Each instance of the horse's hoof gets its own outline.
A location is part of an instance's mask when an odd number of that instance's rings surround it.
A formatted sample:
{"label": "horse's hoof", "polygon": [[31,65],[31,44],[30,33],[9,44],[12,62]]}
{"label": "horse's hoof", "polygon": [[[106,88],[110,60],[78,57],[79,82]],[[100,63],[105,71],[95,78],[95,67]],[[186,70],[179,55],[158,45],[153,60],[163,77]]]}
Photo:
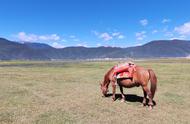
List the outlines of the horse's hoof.
{"label": "horse's hoof", "polygon": [[152,110],[154,108],[151,106],[149,106],[149,110]]}
{"label": "horse's hoof", "polygon": [[115,101],[116,100],[115,96],[112,96],[112,101]]}
{"label": "horse's hoof", "polygon": [[121,102],[125,102],[125,99],[121,99]]}

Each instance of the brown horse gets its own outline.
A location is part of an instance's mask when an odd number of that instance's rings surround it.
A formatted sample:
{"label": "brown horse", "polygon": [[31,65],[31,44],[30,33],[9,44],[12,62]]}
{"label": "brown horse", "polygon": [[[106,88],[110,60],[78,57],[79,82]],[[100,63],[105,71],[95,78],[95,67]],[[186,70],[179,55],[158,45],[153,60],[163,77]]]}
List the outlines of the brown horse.
{"label": "brown horse", "polygon": [[[152,69],[146,69],[142,67],[138,66],[136,66],[133,74],[133,78],[132,79],[126,78],[122,79],[118,79],[116,80],[113,76],[114,71],[114,67],[113,67],[106,73],[104,77],[104,81],[100,84],[101,86],[101,90],[103,95],[106,96],[106,95],[108,91],[108,87],[111,81],[113,94],[112,97],[113,101],[115,101],[116,83],[116,81],[118,85],[119,85],[122,97],[122,101],[125,101],[125,97],[123,93],[123,87],[128,88],[130,88],[136,86],[141,86],[143,90],[144,96],[143,101],[143,105],[146,106],[146,98],[148,94],[149,100],[148,104],[151,110],[153,106],[153,98],[156,90],[157,84],[157,78],[155,74]],[[149,90],[148,86],[148,83],[150,79],[151,85]]]}

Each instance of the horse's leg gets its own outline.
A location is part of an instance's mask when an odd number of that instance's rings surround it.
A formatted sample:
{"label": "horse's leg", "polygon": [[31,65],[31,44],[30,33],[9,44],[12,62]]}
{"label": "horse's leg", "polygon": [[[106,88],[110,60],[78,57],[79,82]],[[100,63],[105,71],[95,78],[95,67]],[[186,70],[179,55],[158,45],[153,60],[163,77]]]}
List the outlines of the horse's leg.
{"label": "horse's leg", "polygon": [[123,92],[123,87],[120,85],[119,84],[121,95],[122,95],[122,99],[121,102],[125,102],[125,96]]}
{"label": "horse's leg", "polygon": [[142,87],[144,96],[143,99],[143,106],[146,106],[146,102],[147,94],[146,92]]}
{"label": "horse's leg", "polygon": [[144,86],[143,88],[147,94],[149,98],[149,100],[148,104],[150,109],[152,109],[153,105],[152,94],[150,90],[149,90],[147,86]]}
{"label": "horse's leg", "polygon": [[115,101],[116,100],[115,96],[116,90],[116,85],[114,81],[110,82],[112,83],[112,90],[113,94],[112,95],[112,100]]}

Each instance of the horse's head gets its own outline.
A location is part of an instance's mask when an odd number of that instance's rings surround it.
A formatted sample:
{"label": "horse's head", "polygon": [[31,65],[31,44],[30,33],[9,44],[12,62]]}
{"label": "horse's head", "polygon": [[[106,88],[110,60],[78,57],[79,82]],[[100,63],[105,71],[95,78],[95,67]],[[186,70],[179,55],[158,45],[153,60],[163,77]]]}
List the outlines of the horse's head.
{"label": "horse's head", "polygon": [[110,82],[110,78],[111,76],[109,75],[113,75],[114,69],[114,67],[113,67],[104,75],[104,79],[100,84],[100,88],[104,97],[105,96],[107,95],[107,92],[109,92],[108,89]]}
{"label": "horse's head", "polygon": [[102,92],[103,96],[106,96],[108,91],[108,87],[105,85],[102,84],[104,83],[100,83],[100,88]]}

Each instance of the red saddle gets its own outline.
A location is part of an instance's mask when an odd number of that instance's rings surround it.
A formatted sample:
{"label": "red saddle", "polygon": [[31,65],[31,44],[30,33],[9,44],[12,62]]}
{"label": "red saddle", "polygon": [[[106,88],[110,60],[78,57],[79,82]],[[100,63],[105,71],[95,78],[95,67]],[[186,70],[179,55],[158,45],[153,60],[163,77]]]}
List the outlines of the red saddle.
{"label": "red saddle", "polygon": [[117,74],[116,78],[118,79],[127,78],[133,78],[129,75],[132,75],[128,72],[122,72],[118,74]]}
{"label": "red saddle", "polygon": [[121,72],[117,73],[116,77],[117,79],[126,78],[133,78],[133,74],[135,70],[136,71],[135,67],[137,66],[130,66],[128,69],[128,70]]}

